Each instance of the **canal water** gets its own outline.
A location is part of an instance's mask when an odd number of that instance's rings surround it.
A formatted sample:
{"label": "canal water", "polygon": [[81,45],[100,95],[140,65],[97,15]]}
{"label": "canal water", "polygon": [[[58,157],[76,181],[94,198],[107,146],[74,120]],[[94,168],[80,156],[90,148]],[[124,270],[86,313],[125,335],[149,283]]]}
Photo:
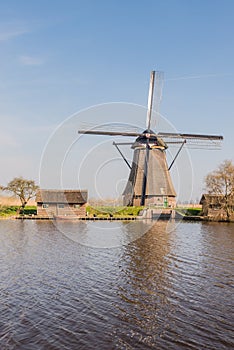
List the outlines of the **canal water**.
{"label": "canal water", "polygon": [[0,349],[50,350],[71,349],[108,349],[229,349],[233,348],[234,294],[233,281],[234,224],[187,222],[176,224],[158,221],[148,229],[140,222],[125,223],[105,222],[100,223],[86,222],[64,222],[57,227],[50,221],[13,221],[1,220],[0,225]]}

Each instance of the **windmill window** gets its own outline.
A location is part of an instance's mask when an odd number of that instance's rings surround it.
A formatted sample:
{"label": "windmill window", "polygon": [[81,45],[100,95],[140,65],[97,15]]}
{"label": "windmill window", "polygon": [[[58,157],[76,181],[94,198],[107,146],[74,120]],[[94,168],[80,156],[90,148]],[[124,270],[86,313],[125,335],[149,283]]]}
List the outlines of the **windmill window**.
{"label": "windmill window", "polygon": [[42,203],[42,208],[47,209],[45,208],[49,208],[49,204],[45,203],[43,205]]}
{"label": "windmill window", "polygon": [[78,204],[74,204],[74,208],[76,209],[80,208],[80,205]]}

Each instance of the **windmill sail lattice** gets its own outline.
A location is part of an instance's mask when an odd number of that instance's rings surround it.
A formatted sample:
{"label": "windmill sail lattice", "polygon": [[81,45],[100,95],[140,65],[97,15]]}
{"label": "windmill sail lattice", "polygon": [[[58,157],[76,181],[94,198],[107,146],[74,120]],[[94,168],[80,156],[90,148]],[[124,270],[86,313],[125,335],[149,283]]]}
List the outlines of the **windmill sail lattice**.
{"label": "windmill sail lattice", "polygon": [[[132,163],[130,167],[130,172],[127,184],[123,193],[123,204],[131,206],[144,205],[169,206],[174,207],[176,199],[176,193],[171,178],[169,170],[174,163],[175,158],[169,168],[166,159],[166,150],[169,145],[178,145],[180,148],[175,157],[177,157],[183,146],[197,148],[215,149],[219,148],[223,137],[218,135],[208,135],[181,133],[160,132],[156,133],[151,129],[152,121],[152,115],[153,99],[155,79],[155,71],[152,71],[151,73],[146,124],[147,129],[143,132],[133,131],[110,130],[84,129],[77,131],[83,134],[100,135],[136,137],[135,141],[132,145],[132,149],[134,150]],[[157,113],[159,113],[159,106],[161,98],[162,74],[158,72],[156,74],[156,83],[159,82],[159,85],[156,90],[156,104]],[[125,161],[127,160],[117,146],[116,147]],[[121,144],[113,143],[116,146]],[[121,143],[126,145],[127,143]]]}

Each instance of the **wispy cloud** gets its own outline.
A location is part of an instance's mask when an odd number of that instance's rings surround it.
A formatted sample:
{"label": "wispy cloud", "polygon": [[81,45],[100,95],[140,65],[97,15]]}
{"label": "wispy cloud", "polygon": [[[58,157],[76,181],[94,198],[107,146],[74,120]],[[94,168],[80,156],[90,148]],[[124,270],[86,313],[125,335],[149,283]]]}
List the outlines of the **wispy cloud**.
{"label": "wispy cloud", "polygon": [[187,80],[194,79],[211,78],[222,77],[229,76],[229,74],[202,74],[198,75],[189,75],[173,78],[165,79],[165,81],[170,81]]}
{"label": "wispy cloud", "polygon": [[10,40],[14,38],[22,35],[28,33],[28,30],[24,29],[19,29],[17,30],[11,30],[3,31],[5,30],[0,31],[0,42],[2,42]]}
{"label": "wispy cloud", "polygon": [[20,63],[27,66],[36,66],[41,65],[45,63],[45,60],[40,57],[25,55],[21,55],[19,58]]}

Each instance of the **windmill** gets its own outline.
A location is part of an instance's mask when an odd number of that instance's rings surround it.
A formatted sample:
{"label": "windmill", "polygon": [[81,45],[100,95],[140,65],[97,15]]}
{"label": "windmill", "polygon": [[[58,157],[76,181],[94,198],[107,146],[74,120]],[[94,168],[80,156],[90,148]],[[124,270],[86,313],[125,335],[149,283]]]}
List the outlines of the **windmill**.
{"label": "windmill", "polygon": [[[160,72],[151,71],[151,75],[148,100],[148,104],[146,124],[146,129],[142,132],[127,132],[112,130],[113,131],[83,129],[77,132],[81,134],[136,137],[135,142],[130,142],[113,143],[130,169],[130,172],[127,184],[123,193],[123,204],[130,206],[140,205],[142,206],[153,205],[166,207],[175,205],[176,197],[176,193],[170,175],[170,170],[176,159],[184,146],[192,148],[207,148],[214,149],[219,148],[223,137],[218,135],[208,135],[181,133],[165,132],[155,132],[151,129],[152,121],[152,111],[154,90],[155,76],[160,76]],[[118,146],[121,145],[131,145],[131,148],[134,150],[132,164],[130,165]],[[180,146],[169,167],[166,158],[166,151],[169,144]]]}

